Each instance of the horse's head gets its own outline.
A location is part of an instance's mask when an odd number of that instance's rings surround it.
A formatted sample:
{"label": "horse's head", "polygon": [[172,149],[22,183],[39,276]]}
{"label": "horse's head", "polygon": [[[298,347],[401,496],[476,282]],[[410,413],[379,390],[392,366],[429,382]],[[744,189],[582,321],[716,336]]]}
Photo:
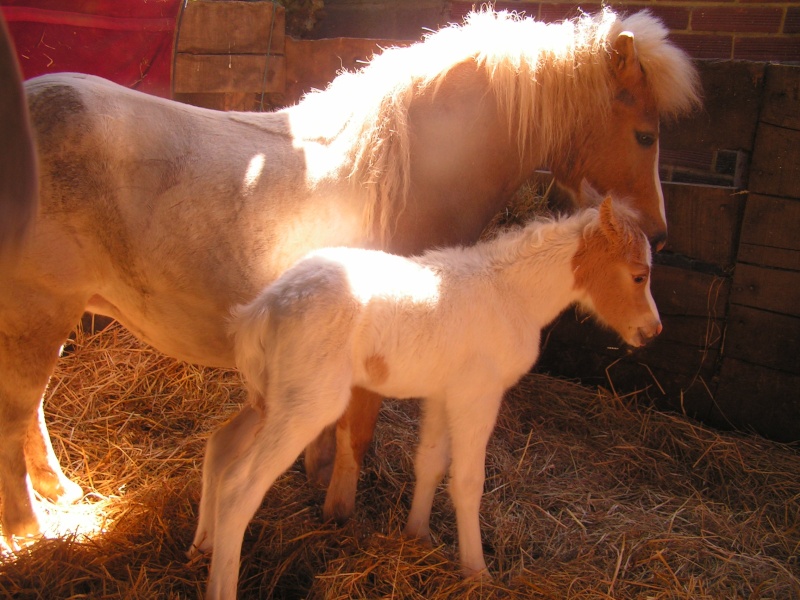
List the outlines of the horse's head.
{"label": "horse's head", "polygon": [[580,247],[573,260],[576,287],[583,292],[581,306],[593,314],[603,323],[616,331],[627,344],[636,347],[643,346],[661,332],[662,326],[650,289],[651,252],[648,240],[629,212],[613,205],[611,198],[607,197],[599,207],[597,219],[584,233]]}
{"label": "horse's head", "polygon": [[[611,102],[609,110],[587,124],[564,157],[554,157],[553,172],[558,183],[568,191],[573,208],[584,208],[593,204],[582,192],[582,181],[586,180],[591,187],[625,202],[636,211],[638,223],[655,249],[663,248],[667,233],[663,195],[658,172],[659,144],[659,118],[662,113],[670,114],[686,110],[697,102],[696,75],[692,66],[678,50],[666,44],[661,48],[646,47],[650,55],[662,51],[674,59],[673,64],[666,65],[649,56],[647,60],[641,60],[631,31],[621,31],[611,40],[606,58],[610,79]],[[674,85],[674,90],[666,91],[666,73],[654,73],[659,69],[668,73],[676,81],[681,81],[682,85]],[[684,98],[677,96],[682,91]]]}

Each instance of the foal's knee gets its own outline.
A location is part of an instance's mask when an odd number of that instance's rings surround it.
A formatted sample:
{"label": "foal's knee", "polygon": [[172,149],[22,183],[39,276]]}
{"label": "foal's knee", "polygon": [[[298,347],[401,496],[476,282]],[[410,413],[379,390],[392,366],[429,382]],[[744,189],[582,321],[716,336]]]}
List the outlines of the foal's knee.
{"label": "foal's knee", "polygon": [[243,407],[240,412],[212,434],[208,442],[207,455],[208,467],[214,469],[227,463],[232,459],[246,451],[252,444],[258,430],[263,424],[264,416],[262,412],[251,404]]}

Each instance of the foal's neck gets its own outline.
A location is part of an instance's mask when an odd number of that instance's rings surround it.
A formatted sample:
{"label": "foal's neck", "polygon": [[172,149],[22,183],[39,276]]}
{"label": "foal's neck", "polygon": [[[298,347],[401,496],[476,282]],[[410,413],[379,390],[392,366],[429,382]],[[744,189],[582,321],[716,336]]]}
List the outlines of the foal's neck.
{"label": "foal's neck", "polygon": [[509,298],[509,305],[519,312],[519,316],[528,322],[544,326],[553,320],[565,309],[579,299],[579,292],[575,287],[575,279],[573,271],[573,260],[588,220],[581,215],[555,221],[530,223],[520,231],[502,235],[490,242],[487,248],[489,271],[501,293]]}

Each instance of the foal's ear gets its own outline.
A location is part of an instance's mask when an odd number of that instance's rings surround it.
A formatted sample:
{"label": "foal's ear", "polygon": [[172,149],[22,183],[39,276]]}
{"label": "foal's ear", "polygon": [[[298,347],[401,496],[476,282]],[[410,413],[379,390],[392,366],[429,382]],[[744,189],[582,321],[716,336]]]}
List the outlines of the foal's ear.
{"label": "foal's ear", "polygon": [[609,241],[613,244],[617,243],[621,236],[620,225],[614,210],[611,197],[607,196],[600,205],[599,209],[600,229]]}
{"label": "foal's ear", "polygon": [[617,80],[622,87],[627,87],[632,86],[639,82],[642,76],[642,72],[635,47],[634,42],[634,34],[628,31],[623,31],[617,37],[612,45],[611,62],[613,72]]}

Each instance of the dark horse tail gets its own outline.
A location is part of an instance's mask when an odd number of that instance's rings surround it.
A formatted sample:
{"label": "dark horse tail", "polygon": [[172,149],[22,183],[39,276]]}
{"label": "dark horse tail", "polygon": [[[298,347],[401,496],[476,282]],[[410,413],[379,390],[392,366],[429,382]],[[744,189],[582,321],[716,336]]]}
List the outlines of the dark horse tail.
{"label": "dark horse tail", "polygon": [[0,14],[0,261],[16,253],[31,229],[38,209],[38,172],[35,147],[31,131],[30,120],[20,71],[16,58],[16,54],[4,20]]}

